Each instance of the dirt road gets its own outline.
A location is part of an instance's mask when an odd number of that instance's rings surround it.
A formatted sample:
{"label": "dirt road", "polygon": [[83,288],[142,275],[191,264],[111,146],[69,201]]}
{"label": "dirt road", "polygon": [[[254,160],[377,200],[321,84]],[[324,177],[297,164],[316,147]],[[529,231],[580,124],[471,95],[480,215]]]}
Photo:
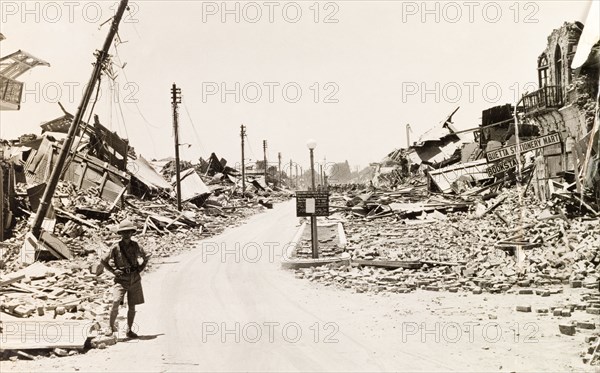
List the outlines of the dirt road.
{"label": "dirt road", "polygon": [[[428,371],[577,371],[586,369],[578,355],[583,347],[583,335],[568,337],[558,333],[558,320],[551,316],[514,312],[515,304],[551,305],[574,295],[566,294],[543,298],[533,295],[472,295],[419,291],[409,294],[357,294],[296,279],[292,273],[282,270],[279,262],[284,245],[291,239],[297,228],[293,201],[276,206],[272,211],[255,216],[245,224],[199,244],[193,250],[168,260],[157,270],[144,276],[146,304],[139,307],[136,321],[142,340],[121,342],[105,350],[92,350],[85,354],[70,357],[32,361],[2,362],[0,371],[178,372],[183,371]],[[575,313],[574,318],[586,316]]]}

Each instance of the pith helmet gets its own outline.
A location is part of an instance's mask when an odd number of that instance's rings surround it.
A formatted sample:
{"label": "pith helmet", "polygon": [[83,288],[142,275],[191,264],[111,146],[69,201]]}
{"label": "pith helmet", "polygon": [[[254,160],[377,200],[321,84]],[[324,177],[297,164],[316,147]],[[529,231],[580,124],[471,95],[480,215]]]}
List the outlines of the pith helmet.
{"label": "pith helmet", "polygon": [[125,220],[121,221],[118,227],[117,232],[119,233],[128,231],[133,232],[137,231],[137,229],[135,225],[128,219],[123,219]]}

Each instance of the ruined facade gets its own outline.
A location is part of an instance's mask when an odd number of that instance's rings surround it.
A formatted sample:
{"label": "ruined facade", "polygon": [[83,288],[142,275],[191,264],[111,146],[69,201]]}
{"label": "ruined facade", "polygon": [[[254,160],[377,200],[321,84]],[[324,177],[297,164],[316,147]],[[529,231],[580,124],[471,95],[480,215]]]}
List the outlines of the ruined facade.
{"label": "ruined facade", "polygon": [[[50,64],[40,59],[33,56],[25,51],[20,50],[9,55],[0,58],[0,110],[20,110],[23,88],[23,82],[15,80],[20,76],[29,70],[37,66],[50,66]],[[4,35],[0,34],[0,41],[5,39]]]}
{"label": "ruined facade", "polygon": [[[540,135],[558,132],[561,138],[561,143],[543,148],[536,162],[535,186],[539,197],[544,198],[548,196],[548,180],[560,181],[567,179],[566,175],[577,173],[579,160],[584,139],[591,129],[596,105],[595,100],[598,88],[597,69],[581,69],[573,70],[571,66],[584,25],[578,22],[573,23],[565,23],[549,35],[547,46],[539,56],[537,62],[537,73],[539,89],[523,97],[523,122],[531,124],[539,128]],[[587,111],[587,105],[593,108]],[[592,75],[596,74],[595,83]]]}

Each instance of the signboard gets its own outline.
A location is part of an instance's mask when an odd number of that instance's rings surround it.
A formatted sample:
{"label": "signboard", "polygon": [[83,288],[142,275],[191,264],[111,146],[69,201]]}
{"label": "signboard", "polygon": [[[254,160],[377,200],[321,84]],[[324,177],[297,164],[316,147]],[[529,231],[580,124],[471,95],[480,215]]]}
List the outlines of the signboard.
{"label": "signboard", "polygon": [[324,216],[329,216],[329,192],[298,191],[296,194],[296,199],[297,217]]}
{"label": "signboard", "polygon": [[[554,132],[549,134],[532,140],[521,142],[519,145],[519,149],[520,153],[524,153],[533,150],[556,144],[561,142],[558,132]],[[517,150],[517,144],[505,147],[504,147],[490,151],[486,153],[486,158],[488,162],[495,162],[507,158],[516,156]]]}
{"label": "signboard", "polygon": [[[487,174],[491,177],[499,173],[504,172],[517,167],[517,160],[516,156],[511,158],[507,159],[497,163],[491,164],[486,170]],[[521,156],[521,165],[525,164],[525,158]]]}

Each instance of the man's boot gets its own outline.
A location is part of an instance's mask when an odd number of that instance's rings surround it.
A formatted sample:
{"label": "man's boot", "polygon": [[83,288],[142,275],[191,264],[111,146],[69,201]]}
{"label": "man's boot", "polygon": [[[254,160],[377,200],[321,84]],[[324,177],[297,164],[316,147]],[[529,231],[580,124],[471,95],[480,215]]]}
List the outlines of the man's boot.
{"label": "man's boot", "polygon": [[128,329],[127,334],[126,334],[128,338],[138,338],[138,335],[134,332],[132,330],[133,325],[136,311],[135,310],[135,306],[131,306],[128,310],[127,317]]}

